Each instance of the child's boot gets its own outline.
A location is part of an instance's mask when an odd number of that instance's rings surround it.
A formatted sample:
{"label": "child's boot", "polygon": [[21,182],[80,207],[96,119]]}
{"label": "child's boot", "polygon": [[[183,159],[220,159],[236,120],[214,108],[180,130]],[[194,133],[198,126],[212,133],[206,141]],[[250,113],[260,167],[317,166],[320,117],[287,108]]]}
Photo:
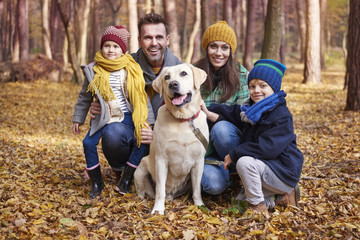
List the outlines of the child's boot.
{"label": "child's boot", "polygon": [[300,190],[298,185],[296,185],[294,189],[289,194],[277,195],[275,197],[275,204],[281,206],[285,207],[289,204],[294,206],[299,207],[298,204],[298,203],[300,196]]}
{"label": "child's boot", "polygon": [[103,179],[102,179],[100,167],[96,167],[96,168],[91,170],[87,170],[88,172],[88,174],[92,182],[92,189],[89,195],[91,199],[93,199],[100,195],[104,187]]}
{"label": "child's boot", "polygon": [[136,168],[130,166],[126,166],[126,167],[120,180],[115,188],[115,191],[119,192],[121,194],[125,194],[130,192],[130,189],[131,185],[134,175]]}

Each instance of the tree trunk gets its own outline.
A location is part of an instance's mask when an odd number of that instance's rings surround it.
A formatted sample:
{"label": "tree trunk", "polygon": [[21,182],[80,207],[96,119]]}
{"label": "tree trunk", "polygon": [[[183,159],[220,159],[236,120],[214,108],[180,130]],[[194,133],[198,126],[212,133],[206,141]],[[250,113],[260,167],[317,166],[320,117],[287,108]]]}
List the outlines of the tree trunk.
{"label": "tree trunk", "polygon": [[245,47],[246,35],[247,17],[247,12],[246,8],[247,2],[246,0],[241,0],[241,13],[240,18],[241,23],[240,30],[240,41],[239,41],[241,45],[241,49],[239,49],[243,55],[243,59],[245,55]]}
{"label": "tree trunk", "polygon": [[66,1],[65,4],[68,4],[70,9],[69,11],[71,16],[67,16],[65,12],[66,12],[66,7],[62,7],[62,0],[57,0],[57,5],[66,33],[68,43],[69,51],[69,55],[71,66],[74,72],[74,82],[80,85],[83,81],[83,76],[82,72],[80,68],[80,65],[77,59],[76,50],[76,42],[74,33],[74,29],[72,20],[73,10],[72,1]]}
{"label": "tree trunk", "polygon": [[91,29],[89,38],[90,38],[88,49],[89,49],[88,54],[88,61],[92,61],[94,58],[96,53],[100,48],[101,31],[100,26],[100,20],[99,22],[100,17],[99,10],[101,2],[101,0],[94,0],[92,1],[91,14]]}
{"label": "tree trunk", "polygon": [[185,60],[185,62],[190,63],[191,61],[194,50],[194,46],[195,38],[197,34],[200,29],[201,19],[201,11],[200,0],[196,0],[195,3],[196,4],[195,8],[196,16],[193,31],[192,31],[190,36],[188,49],[187,54]]}
{"label": "tree trunk", "polygon": [[235,56],[233,56],[237,59],[240,59],[241,53],[240,49],[241,49],[241,9],[241,0],[233,0],[233,8],[234,6],[233,12],[233,16],[234,16],[233,20],[234,30],[236,35],[237,41],[237,47],[235,52]]}
{"label": "tree trunk", "polygon": [[349,80],[348,87],[347,97],[345,110],[360,111],[360,57],[360,0],[350,0],[350,11],[348,21],[348,35],[347,39],[348,47],[348,52],[346,64],[346,74]]}
{"label": "tree trunk", "polygon": [[12,47],[11,46],[12,43],[11,38],[12,26],[11,22],[12,14],[11,8],[12,10],[12,1],[10,0],[6,0],[4,1],[0,1],[0,5],[2,9],[0,11],[0,47],[1,51],[0,56],[0,61],[7,61],[10,55]]}
{"label": "tree trunk", "polygon": [[59,34],[59,13],[57,7],[56,0],[51,0],[50,17],[50,36],[51,36],[50,40],[50,44],[52,52],[52,56],[55,60],[57,51],[59,48],[60,50],[59,45],[61,43],[59,40],[61,35],[63,34]]}
{"label": "tree trunk", "polygon": [[77,54],[80,65],[86,64],[87,60],[87,56],[88,50],[87,43],[88,33],[87,35],[88,30],[89,20],[89,16],[91,4],[91,0],[84,0],[78,9],[79,9],[78,14],[79,20],[77,29],[79,29],[79,34],[78,38],[79,40],[77,46],[78,46],[78,50]]}
{"label": "tree trunk", "polygon": [[111,25],[119,25],[120,23],[117,17],[117,16],[122,4],[122,0],[116,0],[115,3],[111,0],[106,0],[111,10],[112,14],[112,21]]}
{"label": "tree trunk", "polygon": [[247,23],[246,32],[245,49],[243,59],[243,63],[244,67],[250,70],[252,69],[253,65],[252,61],[254,46],[253,47],[254,41],[254,30],[255,26],[254,25],[257,2],[258,1],[252,0],[247,0]]}
{"label": "tree trunk", "polygon": [[308,83],[313,82],[311,83],[321,84],[321,75],[320,52],[320,15],[319,0],[307,0],[306,9],[307,9],[306,14],[306,24],[307,22],[306,38],[305,59],[304,78],[303,83]]}
{"label": "tree trunk", "polygon": [[47,58],[52,59],[52,54],[50,42],[51,42],[50,39],[49,20],[49,0],[41,0],[42,8],[42,35],[44,51]]}
{"label": "tree trunk", "polygon": [[17,22],[16,26],[18,30],[18,34],[19,52],[19,60],[27,60],[29,57],[29,37],[28,16],[28,0],[18,0],[17,7],[17,15],[16,22]]}
{"label": "tree trunk", "polygon": [[137,0],[129,0],[128,3],[129,24],[129,32],[131,36],[130,39],[129,44],[130,42],[128,51],[131,53],[135,52],[137,51],[139,47],[138,42],[138,32],[137,23],[138,19],[137,10],[136,4],[137,6]]}
{"label": "tree trunk", "polygon": [[210,21],[209,14],[210,10],[209,9],[209,0],[201,0],[201,38],[205,31],[210,25]]}
{"label": "tree trunk", "polygon": [[229,26],[233,27],[232,14],[232,0],[224,0],[223,3],[223,19],[227,22]]}
{"label": "tree trunk", "polygon": [[325,56],[326,41],[325,37],[326,27],[326,12],[327,0],[320,0],[320,26],[322,26],[320,30],[320,55],[321,65],[321,69],[325,69],[326,68],[325,63]]}
{"label": "tree trunk", "polygon": [[305,58],[305,52],[306,34],[306,24],[304,12],[304,1],[302,0],[296,0],[297,15],[298,21],[299,30],[300,40],[300,63],[303,63]]}
{"label": "tree trunk", "polygon": [[281,41],[282,31],[283,21],[282,23],[283,7],[283,0],[269,0],[268,4],[266,17],[265,24],[265,31],[264,38],[261,55],[261,59],[271,59],[279,61],[279,57]]}
{"label": "tree trunk", "polygon": [[164,0],[165,13],[165,17],[169,25],[170,44],[169,45],[170,49],[171,49],[175,56],[181,56],[180,47],[180,39],[178,29],[177,16],[176,1],[174,0]]}
{"label": "tree trunk", "polygon": [[185,0],[185,7],[184,18],[184,22],[182,34],[182,49],[181,58],[184,59],[186,58],[187,51],[187,47],[189,42],[188,31],[188,26],[191,25],[192,25],[192,18],[190,18],[190,6],[192,5],[192,1],[190,0]]}

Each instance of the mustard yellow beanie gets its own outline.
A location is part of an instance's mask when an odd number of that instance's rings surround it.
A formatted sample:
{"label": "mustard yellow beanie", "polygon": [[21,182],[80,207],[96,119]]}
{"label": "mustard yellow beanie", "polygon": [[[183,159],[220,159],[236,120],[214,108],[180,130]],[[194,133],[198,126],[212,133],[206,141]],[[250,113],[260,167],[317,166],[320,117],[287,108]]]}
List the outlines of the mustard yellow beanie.
{"label": "mustard yellow beanie", "polygon": [[221,41],[225,42],[230,45],[232,53],[233,54],[234,54],[237,46],[237,41],[235,33],[233,29],[228,25],[226,21],[218,21],[218,22],[208,27],[206,31],[204,33],[202,39],[202,47],[206,53],[207,49],[207,48],[210,42],[217,41]]}

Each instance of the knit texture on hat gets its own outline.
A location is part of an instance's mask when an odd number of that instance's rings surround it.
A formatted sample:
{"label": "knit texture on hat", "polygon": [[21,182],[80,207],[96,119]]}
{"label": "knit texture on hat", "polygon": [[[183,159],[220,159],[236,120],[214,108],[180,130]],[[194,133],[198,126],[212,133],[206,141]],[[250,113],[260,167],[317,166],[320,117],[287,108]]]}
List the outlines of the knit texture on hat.
{"label": "knit texture on hat", "polygon": [[260,79],[266,82],[271,86],[274,91],[275,92],[276,92],[280,91],[281,87],[282,79],[284,75],[286,68],[284,65],[276,61],[269,59],[261,59],[256,62],[255,61],[254,67],[250,72],[248,76],[248,85],[252,79]]}
{"label": "knit texture on hat", "polygon": [[100,48],[101,50],[105,41],[112,41],[117,43],[121,48],[124,54],[127,50],[128,40],[130,36],[130,34],[125,27],[121,26],[110,26],[106,28],[102,36],[101,41]]}
{"label": "knit texture on hat", "polygon": [[234,30],[225,22],[227,21],[218,21],[218,22],[214,24],[207,28],[207,29],[204,33],[202,39],[202,47],[206,53],[207,49],[207,48],[210,42],[217,41],[221,41],[225,42],[230,45],[232,53],[233,54],[234,54],[237,46],[237,41],[236,36]]}

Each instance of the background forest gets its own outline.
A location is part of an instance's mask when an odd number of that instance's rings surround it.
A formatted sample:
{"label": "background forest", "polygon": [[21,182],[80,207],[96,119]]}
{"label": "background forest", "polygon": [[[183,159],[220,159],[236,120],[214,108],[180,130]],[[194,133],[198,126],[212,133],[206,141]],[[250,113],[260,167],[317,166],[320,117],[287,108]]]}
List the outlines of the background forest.
{"label": "background forest", "polygon": [[[0,104],[2,110],[0,116],[0,239],[239,239],[360,239],[360,111],[360,104],[360,0],[142,0],[0,0]],[[130,52],[137,51],[137,20],[150,10],[164,15],[169,23],[171,50],[185,62],[194,62],[202,56],[201,35],[205,28],[219,20],[226,20],[235,30],[238,37],[237,60],[250,70],[255,59],[267,57],[282,61],[287,67],[283,83],[289,108],[294,117],[294,126],[299,148],[303,153],[305,160],[300,182],[301,196],[298,207],[277,208],[267,216],[255,215],[248,211],[244,213],[234,198],[238,194],[240,181],[236,175],[232,177],[232,186],[223,194],[216,196],[202,195],[207,209],[195,207],[190,196],[185,194],[166,204],[165,216],[150,215],[154,200],[141,200],[135,193],[122,196],[114,192],[115,176],[101,153],[100,161],[106,186],[101,197],[94,200],[88,199],[89,180],[83,177],[85,161],[81,142],[87,131],[75,136],[71,128],[73,111],[81,86],[82,76],[80,65],[93,61],[94,54],[99,48],[99,41],[105,26],[119,24],[126,26],[131,33]],[[83,129],[89,129],[89,116]]]}

